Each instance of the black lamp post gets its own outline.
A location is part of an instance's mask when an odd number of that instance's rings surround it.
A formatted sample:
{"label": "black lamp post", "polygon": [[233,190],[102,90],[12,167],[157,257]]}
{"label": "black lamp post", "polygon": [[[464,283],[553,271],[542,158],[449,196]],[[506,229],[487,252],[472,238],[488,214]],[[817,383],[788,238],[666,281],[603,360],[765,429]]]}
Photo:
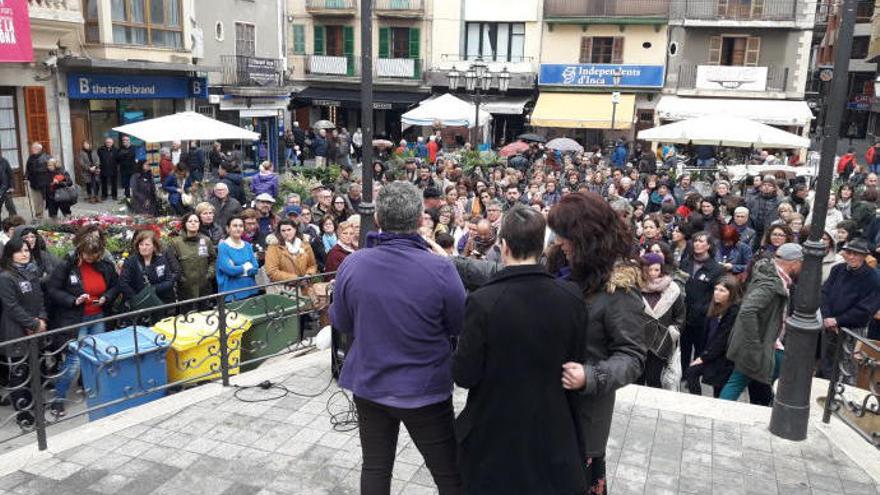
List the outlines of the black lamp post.
{"label": "black lamp post", "polygon": [[361,228],[359,242],[359,247],[365,247],[367,233],[374,228],[373,216],[375,211],[373,192],[373,127],[374,123],[373,114],[373,87],[372,54],[373,39],[372,32],[372,1],[364,0],[360,1],[361,9],[361,50],[362,64],[361,87],[361,126],[363,139],[361,167],[362,181],[362,200],[358,207]]}
{"label": "black lamp post", "polygon": [[[474,128],[472,139],[472,144],[477,147],[479,136],[479,119],[480,107],[482,103],[483,94],[491,90],[493,81],[495,75],[489,70],[487,65],[483,60],[479,58],[472,62],[469,68],[463,75],[454,67],[447,75],[450,91],[456,91],[463,77],[466,91],[474,94],[475,111]],[[506,93],[509,88],[510,79],[511,77],[506,67],[501,72],[497,73],[499,92]]]}
{"label": "black lamp post", "polygon": [[785,439],[798,441],[806,439],[810,406],[810,396],[816,344],[823,327],[817,313],[820,303],[821,263],[825,253],[821,240],[824,230],[842,116],[847,94],[849,60],[851,55],[857,0],[844,0],[840,10],[842,18],[836,39],[834,70],[822,134],[821,160],[814,201],[813,219],[808,240],[804,245],[805,257],[794,300],[794,314],[786,322],[785,351],[769,427],[771,433]]}

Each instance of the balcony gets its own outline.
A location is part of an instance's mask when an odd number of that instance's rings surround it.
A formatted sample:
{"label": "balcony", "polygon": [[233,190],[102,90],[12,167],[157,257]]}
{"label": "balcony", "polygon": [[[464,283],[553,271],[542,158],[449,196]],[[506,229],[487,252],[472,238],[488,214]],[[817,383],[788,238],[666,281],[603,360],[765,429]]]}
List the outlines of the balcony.
{"label": "balcony", "polygon": [[423,63],[422,59],[396,58],[377,58],[375,64],[375,75],[377,78],[401,80],[421,80]]}
{"label": "balcony", "polygon": [[544,0],[544,15],[547,22],[555,22],[587,21],[591,19],[603,19],[603,23],[616,20],[621,21],[626,20],[630,23],[654,23],[667,20],[669,11],[669,0]]}
{"label": "balcony", "polygon": [[779,22],[795,22],[799,20],[800,12],[805,6],[806,0],[673,0],[670,9],[670,23],[677,21],[701,21],[712,24],[721,23],[735,25],[739,23],[752,21],[768,23],[768,27],[780,27]]}
{"label": "balcony", "polygon": [[359,57],[342,55],[341,56],[327,55],[306,55],[303,66],[307,77],[311,77],[337,79],[340,77],[358,77],[360,74],[360,68]]}
{"label": "balcony", "polygon": [[223,71],[222,82],[224,86],[269,88],[281,87],[283,83],[283,66],[281,60],[275,59],[230,55],[222,55],[221,60]]}
{"label": "balcony", "polygon": [[747,95],[758,96],[762,94],[779,93],[786,93],[790,78],[795,73],[792,68],[776,65],[767,67],[706,65],[683,64],[679,66],[675,87],[679,95],[691,95],[722,96],[728,94],[732,96],[739,95]]}
{"label": "balcony", "polygon": [[80,0],[28,0],[28,10],[30,19],[37,22],[44,21],[49,24],[54,23],[74,23],[81,24],[84,22],[82,12],[82,5]]}
{"label": "balcony", "polygon": [[306,0],[306,9],[311,15],[324,16],[353,16],[356,14],[358,5],[356,0]]}
{"label": "balcony", "polygon": [[[534,89],[537,72],[537,64],[535,57],[522,56],[514,58],[510,61],[497,61],[487,60],[486,64],[492,73],[498,73],[505,69],[511,74],[510,89]],[[463,73],[469,69],[473,60],[458,54],[442,54],[439,62],[434,62],[430,68],[425,73],[426,83],[431,86],[448,86],[448,72],[454,68]]]}
{"label": "balcony", "polygon": [[425,14],[425,0],[375,0],[374,9],[376,15],[380,17],[399,18],[422,18]]}

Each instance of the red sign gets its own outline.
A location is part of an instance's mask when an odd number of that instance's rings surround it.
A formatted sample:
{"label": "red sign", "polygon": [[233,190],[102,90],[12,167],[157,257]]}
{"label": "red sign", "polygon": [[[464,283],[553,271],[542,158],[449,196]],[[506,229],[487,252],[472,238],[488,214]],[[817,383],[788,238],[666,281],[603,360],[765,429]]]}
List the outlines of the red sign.
{"label": "red sign", "polygon": [[33,51],[31,39],[29,14],[27,0],[0,0],[0,62],[33,62]]}

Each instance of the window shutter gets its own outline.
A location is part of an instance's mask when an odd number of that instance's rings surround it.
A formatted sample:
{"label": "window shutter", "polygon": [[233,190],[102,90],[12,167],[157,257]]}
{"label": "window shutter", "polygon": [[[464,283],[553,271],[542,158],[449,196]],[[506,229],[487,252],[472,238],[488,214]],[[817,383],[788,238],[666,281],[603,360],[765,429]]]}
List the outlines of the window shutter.
{"label": "window shutter", "polygon": [[591,37],[584,36],[586,37],[582,37],[581,43],[580,54],[580,63],[591,63],[592,47],[593,38]]}
{"label": "window shutter", "polygon": [[409,28],[409,59],[416,59],[420,58],[420,28]]}
{"label": "window shutter", "polygon": [[343,53],[347,60],[347,73],[350,77],[354,75],[355,60],[354,59],[354,28],[351,26],[343,26]]}
{"label": "window shutter", "polygon": [[389,27],[380,27],[379,32],[379,58],[390,58],[391,31]]}
{"label": "window shutter", "polygon": [[325,51],[325,30],[324,26],[316,25],[314,27],[314,42],[313,53],[316,55],[324,55]]}
{"label": "window shutter", "polygon": [[624,37],[613,37],[611,64],[619,64],[623,63],[623,51]]}
{"label": "window shutter", "polygon": [[752,0],[752,4],[751,17],[754,18],[761,18],[764,16],[765,0]]}
{"label": "window shutter", "polygon": [[757,66],[759,61],[761,37],[749,37],[747,40],[746,48],[744,65],[749,66]]}
{"label": "window shutter", "polygon": [[24,92],[25,108],[25,115],[27,126],[28,146],[32,143],[37,142],[41,143],[45,152],[51,155],[51,147],[49,129],[48,114],[46,104],[46,92],[45,87],[39,86],[23,87]]}
{"label": "window shutter", "polygon": [[709,42],[708,65],[720,65],[721,61],[722,41],[722,36],[711,36]]}
{"label": "window shutter", "polygon": [[728,0],[717,0],[717,15],[722,18],[727,17],[728,13],[728,8],[729,4]]}
{"label": "window shutter", "polygon": [[306,49],[305,44],[305,38],[304,25],[300,24],[294,24],[293,27],[293,50],[294,54],[305,54]]}

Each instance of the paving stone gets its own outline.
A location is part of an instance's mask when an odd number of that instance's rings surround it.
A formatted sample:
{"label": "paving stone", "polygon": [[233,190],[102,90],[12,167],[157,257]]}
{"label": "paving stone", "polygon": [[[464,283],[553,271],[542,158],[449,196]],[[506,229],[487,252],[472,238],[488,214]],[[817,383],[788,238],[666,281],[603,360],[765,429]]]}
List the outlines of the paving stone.
{"label": "paving stone", "polygon": [[90,487],[93,490],[103,494],[112,495],[119,493],[122,493],[123,488],[130,483],[131,483],[132,479],[118,474],[108,474]]}
{"label": "paving stone", "polygon": [[0,490],[11,490],[19,485],[23,484],[32,480],[36,476],[32,474],[24,471],[16,471],[0,478]]}

